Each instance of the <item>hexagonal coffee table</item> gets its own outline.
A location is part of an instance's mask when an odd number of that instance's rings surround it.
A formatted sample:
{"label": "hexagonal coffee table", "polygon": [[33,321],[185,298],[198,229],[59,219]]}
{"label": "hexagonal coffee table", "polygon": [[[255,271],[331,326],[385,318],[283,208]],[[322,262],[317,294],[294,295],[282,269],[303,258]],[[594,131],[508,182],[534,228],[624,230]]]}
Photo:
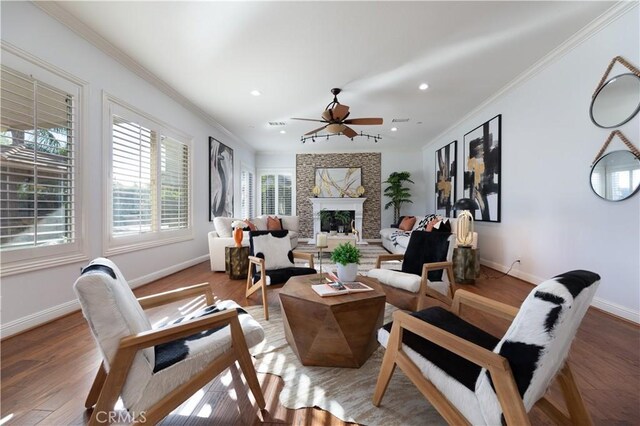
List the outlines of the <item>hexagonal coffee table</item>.
{"label": "hexagonal coffee table", "polygon": [[[286,339],[303,365],[310,366],[348,367],[355,368],[362,366],[378,346],[377,333],[383,322],[385,302],[385,294],[377,289],[373,291],[328,297],[322,297],[313,291],[309,275],[290,278],[279,293],[281,303]],[[357,280],[369,284],[369,280],[365,277],[358,276]]]}

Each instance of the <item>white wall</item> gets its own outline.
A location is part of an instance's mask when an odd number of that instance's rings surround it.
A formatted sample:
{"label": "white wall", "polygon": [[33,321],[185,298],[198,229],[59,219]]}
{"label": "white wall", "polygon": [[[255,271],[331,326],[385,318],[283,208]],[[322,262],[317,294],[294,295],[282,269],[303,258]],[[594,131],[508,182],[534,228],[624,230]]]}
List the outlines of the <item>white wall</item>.
{"label": "white wall", "polygon": [[[404,204],[401,210],[402,215],[426,215],[426,198],[428,191],[425,185],[421,153],[416,151],[402,151],[387,149],[369,150],[381,153],[381,180],[385,181],[391,172],[410,171],[414,185],[408,184],[411,190],[413,204]],[[295,168],[296,162],[296,153],[285,153],[264,152],[256,154],[256,169]],[[388,227],[393,221],[393,209],[384,210],[384,205],[389,200],[382,195],[381,216],[381,223],[383,227]],[[384,139],[376,147],[384,144]],[[382,190],[386,187],[383,182]]]}
{"label": "white wall", "polygon": [[[80,142],[85,150],[84,165],[88,206],[85,216],[88,226],[86,255],[88,259],[102,255],[102,143],[102,92],[105,91],[193,137],[193,214],[194,240],[129,253],[112,257],[129,280],[138,285],[205,259],[208,251],[206,233],[214,227],[208,222],[208,137],[213,136],[234,149],[235,193],[239,194],[241,161],[253,168],[255,161],[255,152],[230,137],[195,113],[187,109],[153,86],[108,56],[29,2],[2,2],[2,40],[89,83],[88,139]],[[3,277],[1,309],[3,336],[32,326],[76,308],[72,285],[79,274],[79,268],[84,262],[28,273]],[[240,196],[235,196],[235,210],[240,211]]]}
{"label": "white wall", "polygon": [[[618,54],[640,67],[639,26],[638,6],[626,13],[562,56],[554,60],[531,78],[508,91],[427,145],[422,153],[428,189],[434,186],[434,151],[454,140],[458,140],[458,176],[462,176],[463,154],[463,135],[497,114],[502,114],[502,223],[476,223],[482,263],[504,270],[517,258],[523,261],[514,274],[535,283],[559,273],[574,269],[586,269],[599,273],[602,278],[595,305],[616,314],[638,322],[640,299],[640,193],[623,202],[607,202],[596,196],[589,186],[589,166],[611,130],[598,128],[589,119],[589,108],[592,94],[611,59]],[[639,129],[640,117],[636,117],[620,129],[636,146],[640,146]],[[609,150],[625,149],[624,145],[617,139]],[[430,211],[435,208],[432,197],[426,200]],[[462,194],[462,182],[459,178],[458,194]],[[616,66],[613,71],[628,72],[623,68]]]}

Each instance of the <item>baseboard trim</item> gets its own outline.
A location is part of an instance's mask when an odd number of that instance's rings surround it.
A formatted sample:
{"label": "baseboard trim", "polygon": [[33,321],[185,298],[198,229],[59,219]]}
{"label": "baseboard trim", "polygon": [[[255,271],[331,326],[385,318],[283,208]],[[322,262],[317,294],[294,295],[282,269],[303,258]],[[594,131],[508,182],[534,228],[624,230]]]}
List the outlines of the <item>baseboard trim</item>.
{"label": "baseboard trim", "polygon": [[[640,311],[635,311],[628,308],[603,299],[595,297],[590,305],[608,314],[618,317],[636,324],[640,324]],[[517,270],[512,269],[508,275],[515,277],[532,284],[535,285],[544,281],[545,279]],[[481,264],[504,273],[508,271],[509,268],[497,263],[484,259],[480,259]]]}
{"label": "baseboard trim", "polygon": [[[79,310],[80,306],[77,300],[74,300],[64,303],[1,325],[0,330],[0,339],[4,339],[11,336],[24,332],[36,327],[55,320]],[[129,281],[130,288],[136,288],[200,263],[209,260],[208,254],[201,256],[160,270]]]}

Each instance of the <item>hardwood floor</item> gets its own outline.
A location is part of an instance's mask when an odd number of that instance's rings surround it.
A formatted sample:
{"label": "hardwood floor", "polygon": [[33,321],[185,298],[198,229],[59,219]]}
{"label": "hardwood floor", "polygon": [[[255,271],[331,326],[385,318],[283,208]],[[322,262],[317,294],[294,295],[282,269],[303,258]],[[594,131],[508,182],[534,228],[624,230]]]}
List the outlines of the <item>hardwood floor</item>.
{"label": "hardwood floor", "polygon": [[[101,359],[82,315],[78,312],[3,341],[1,345],[1,401],[0,416],[7,424],[24,425],[50,425],[83,424],[89,419],[83,403]],[[590,307],[573,343],[570,355],[576,380],[595,423],[606,425],[640,424],[640,327],[615,318]],[[284,384],[279,377],[267,374],[258,374],[267,402],[267,413],[258,413],[241,379],[239,369],[229,368],[163,421],[166,425],[235,425],[258,424],[338,425],[345,424],[325,411],[311,408],[291,410],[280,405],[277,398]],[[210,272],[208,261],[134,290],[138,297],[201,282],[209,282],[219,299],[233,299],[243,306],[262,304],[257,294],[244,299],[244,280],[228,280],[226,274]],[[493,279],[486,275],[499,276],[498,272],[483,268],[483,276],[472,286],[457,286],[514,305],[518,306],[531,289],[531,285],[509,276]],[[507,325],[470,311],[464,316],[493,333],[503,333]],[[529,415],[533,424],[550,424],[549,420],[535,408]],[[268,289],[270,307],[278,304],[278,287]],[[151,315],[154,320],[167,315],[167,309],[158,309]],[[554,384],[550,392],[558,401],[559,393]]]}

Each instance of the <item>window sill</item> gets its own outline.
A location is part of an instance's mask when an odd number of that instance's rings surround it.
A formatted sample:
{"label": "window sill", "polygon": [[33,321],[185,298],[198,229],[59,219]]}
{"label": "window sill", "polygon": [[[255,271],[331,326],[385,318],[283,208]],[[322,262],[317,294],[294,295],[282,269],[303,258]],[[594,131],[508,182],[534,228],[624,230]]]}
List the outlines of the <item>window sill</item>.
{"label": "window sill", "polygon": [[124,243],[117,245],[113,244],[109,247],[105,248],[104,255],[107,256],[111,256],[156,247],[192,240],[194,239],[193,233],[188,233],[190,234],[163,238],[140,242]]}
{"label": "window sill", "polygon": [[0,277],[4,277],[19,274],[60,266],[73,263],[88,262],[90,257],[83,253],[72,253],[59,256],[48,256],[43,258],[3,263],[0,272]]}

